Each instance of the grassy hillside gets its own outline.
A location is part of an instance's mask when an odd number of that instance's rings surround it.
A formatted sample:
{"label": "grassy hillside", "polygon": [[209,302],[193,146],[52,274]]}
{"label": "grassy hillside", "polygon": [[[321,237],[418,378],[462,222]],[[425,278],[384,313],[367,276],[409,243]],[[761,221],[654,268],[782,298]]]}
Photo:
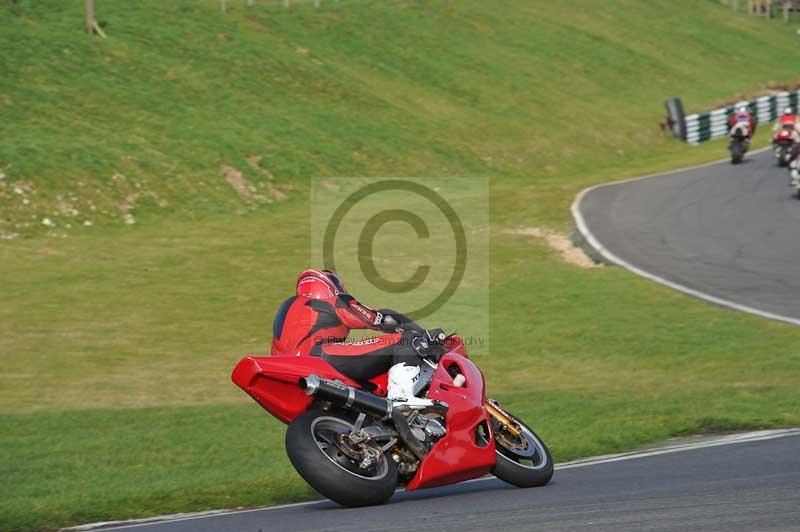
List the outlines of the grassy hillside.
{"label": "grassy hillside", "polygon": [[[0,80],[3,138],[0,154],[2,170],[25,194],[2,190],[3,232],[42,233],[41,219],[48,216],[62,231],[69,224],[120,222],[129,210],[144,220],[158,215],[234,213],[245,206],[222,176],[222,165],[235,166],[271,200],[270,184],[292,197],[301,196],[308,176],[341,175],[488,175],[503,183],[502,191],[538,180],[513,205],[522,218],[567,218],[560,206],[530,206],[532,194],[569,175],[599,174],[607,167],[651,164],[680,149],[663,140],[656,129],[665,96],[680,95],[696,107],[768,81],[797,77],[793,63],[782,58],[796,49],[797,36],[787,29],[730,13],[713,2],[592,2],[511,2],[501,7],[465,1],[449,12],[438,2],[330,2],[319,11],[306,4],[287,10],[275,5],[245,9],[237,1],[227,17],[218,13],[218,1],[104,2],[96,13],[109,35],[108,41],[81,35],[83,2],[20,1],[2,5],[3,74]],[[253,169],[254,156],[263,170]]]}
{"label": "grassy hillside", "polygon": [[715,2],[690,0],[578,0],[565,2],[457,0],[450,12],[439,1],[339,1],[290,8],[238,3],[223,17],[217,1],[104,0],[96,6],[108,40],[82,34],[81,0],[0,1],[0,277],[0,425],[0,530],[41,529],[81,522],[223,506],[266,504],[312,496],[283,456],[282,428],[228,382],[229,371],[241,354],[266,350],[272,314],[308,261],[310,176],[487,176],[492,178],[492,354],[481,358],[492,393],[538,428],[560,460],[624,449],[670,435],[697,431],[799,424],[799,330],[711,307],[613,268],[583,269],[564,262],[541,238],[509,233],[514,228],[569,230],[568,206],[577,191],[596,182],[719,158],[724,144],[690,148],[662,136],[657,127],[666,97],[680,94],[695,111],[731,95],[796,78],[794,27],[735,15]]}

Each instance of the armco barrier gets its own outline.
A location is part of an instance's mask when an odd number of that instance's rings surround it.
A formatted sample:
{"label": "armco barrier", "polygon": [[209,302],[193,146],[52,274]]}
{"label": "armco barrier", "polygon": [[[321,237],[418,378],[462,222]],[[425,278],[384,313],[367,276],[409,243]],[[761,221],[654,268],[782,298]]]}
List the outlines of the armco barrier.
{"label": "armco barrier", "polygon": [[[685,141],[691,144],[697,144],[727,136],[727,124],[729,119],[735,111],[735,105],[703,113],[684,116]],[[749,109],[756,119],[757,124],[767,123],[776,119],[785,108],[790,107],[796,110],[800,101],[800,91],[784,92],[769,96],[764,96],[748,102]]]}

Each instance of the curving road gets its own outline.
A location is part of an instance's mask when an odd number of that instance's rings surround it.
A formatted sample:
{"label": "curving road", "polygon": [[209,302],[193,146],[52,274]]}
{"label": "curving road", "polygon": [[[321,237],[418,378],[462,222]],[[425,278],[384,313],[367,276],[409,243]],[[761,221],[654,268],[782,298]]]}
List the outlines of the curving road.
{"label": "curving road", "polygon": [[398,494],[385,506],[346,510],[328,501],[173,519],[152,523],[133,523],[101,529],[105,531],[170,532],[231,532],[376,531],[399,532],[430,530],[459,532],[497,530],[509,532],[538,530],[545,531],[683,532],[693,530],[729,532],[765,530],[800,531],[800,430],[763,432],[559,466],[552,482],[543,488],[517,489],[490,477],[445,488]]}
{"label": "curving road", "polygon": [[787,170],[776,166],[769,151],[749,155],[744,164],[734,166],[727,162],[595,187],[583,192],[572,207],[580,231],[589,243],[611,261],[622,265],[639,274],[714,303],[767,317],[800,325],[800,202],[789,187]]}

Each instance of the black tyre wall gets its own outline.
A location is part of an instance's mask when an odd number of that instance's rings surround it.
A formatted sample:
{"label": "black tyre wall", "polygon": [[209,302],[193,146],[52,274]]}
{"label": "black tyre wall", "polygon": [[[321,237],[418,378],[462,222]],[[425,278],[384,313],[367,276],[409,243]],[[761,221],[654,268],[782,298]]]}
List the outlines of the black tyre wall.
{"label": "black tyre wall", "polygon": [[370,479],[358,476],[346,471],[327,457],[319,447],[312,435],[312,424],[318,417],[335,417],[351,422],[342,414],[320,410],[310,410],[294,420],[288,427],[285,438],[286,453],[297,471],[313,488],[324,496],[344,506],[353,507],[376,505],[386,502],[393,494],[397,486],[398,476],[396,466],[393,460],[387,456],[388,471],[385,476],[379,479]]}
{"label": "black tyre wall", "polygon": [[680,140],[686,141],[687,134],[684,109],[680,98],[671,98],[664,103],[667,110],[670,125],[671,125],[673,135]]}

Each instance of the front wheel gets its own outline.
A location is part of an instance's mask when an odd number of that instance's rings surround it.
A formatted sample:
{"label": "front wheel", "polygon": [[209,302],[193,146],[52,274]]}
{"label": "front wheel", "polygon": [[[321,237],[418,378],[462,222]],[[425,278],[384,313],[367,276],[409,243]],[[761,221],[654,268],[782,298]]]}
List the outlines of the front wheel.
{"label": "front wheel", "polygon": [[737,139],[733,139],[730,144],[729,149],[731,153],[731,163],[735,165],[741,163],[744,155],[745,149],[741,140]]}
{"label": "front wheel", "polygon": [[343,506],[356,507],[382,504],[392,496],[397,486],[398,474],[395,463],[384,452],[374,452],[375,457],[367,467],[362,466],[362,458],[346,438],[354,428],[354,424],[343,414],[314,409],[307,412],[296,418],[288,427],[285,440],[287,455],[298,473],[318,492]]}
{"label": "front wheel", "polygon": [[780,146],[778,153],[778,164],[780,167],[784,167],[788,165],[788,159],[789,151],[786,146]]}
{"label": "front wheel", "polygon": [[519,435],[514,434],[496,420],[492,419],[495,438],[496,454],[496,464],[492,472],[496,477],[515,486],[525,488],[542,486],[548,483],[553,476],[554,466],[551,454],[544,442],[535,432],[513,415],[503,412],[513,423]]}

